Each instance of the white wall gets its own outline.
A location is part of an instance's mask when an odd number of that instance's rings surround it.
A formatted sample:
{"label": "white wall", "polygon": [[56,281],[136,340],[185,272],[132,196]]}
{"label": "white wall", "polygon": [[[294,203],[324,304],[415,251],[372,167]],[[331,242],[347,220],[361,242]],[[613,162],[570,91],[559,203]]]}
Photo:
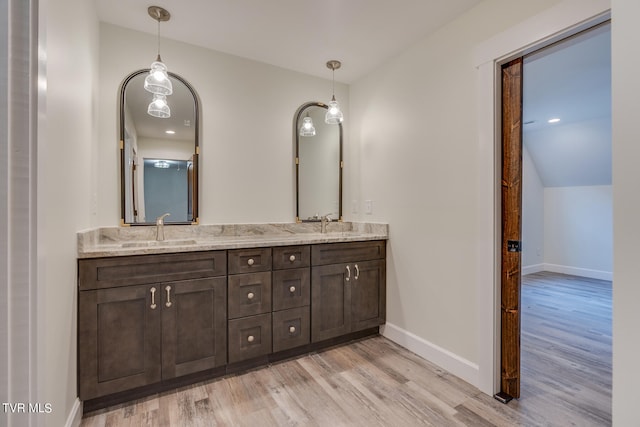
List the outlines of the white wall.
{"label": "white wall", "polygon": [[375,201],[372,216],[360,214],[360,219],[386,221],[390,224],[387,279],[387,327],[384,334],[393,333],[394,339],[411,341],[425,350],[420,352],[452,361],[448,368],[476,384],[480,345],[492,346],[491,342],[480,343],[475,326],[478,319],[476,292],[478,285],[478,216],[485,214],[478,210],[477,180],[486,172],[478,169],[477,74],[473,60],[474,50],[478,43],[553,5],[557,1],[516,2],[504,0],[487,0],[351,86],[351,158],[359,160],[354,168],[359,181],[352,183],[352,199]]}
{"label": "white wall", "polygon": [[637,97],[640,92],[640,81],[637,77],[637,71],[640,67],[640,56],[629,54],[640,40],[638,21],[640,14],[640,2],[624,0],[612,0],[612,101],[613,123],[613,211],[614,225],[613,348],[613,423],[617,426],[638,426],[638,385],[640,381],[640,371],[638,367],[638,355],[640,351],[640,341],[638,337],[640,289],[637,282],[640,275],[640,226],[638,220],[640,216],[640,193],[637,186],[640,181],[640,169],[637,164],[640,157],[640,146],[637,142],[637,126],[640,109]]}
{"label": "white wall", "polygon": [[[299,106],[308,101],[329,101],[331,94],[330,72],[324,80],[266,64],[163,39],[161,45],[162,58],[169,70],[180,75],[193,85],[201,100],[202,124],[200,147],[200,222],[204,224],[235,223],[294,222],[295,218],[293,117]],[[117,105],[119,84],[126,75],[141,68],[148,68],[156,53],[157,43],[155,36],[141,33],[102,23],[100,27],[100,47],[101,81],[99,93],[100,111],[98,182],[93,191],[98,201],[98,226],[114,226],[119,224],[120,212]],[[336,97],[345,112],[345,146],[349,144],[346,131],[349,121],[348,86],[336,83]],[[346,186],[349,178],[345,173]]]}
{"label": "white wall", "polygon": [[82,0],[41,0],[39,4],[41,57],[46,68],[40,78],[41,87],[46,83],[46,94],[42,100],[37,152],[38,168],[37,200],[38,206],[38,291],[39,305],[36,309],[39,317],[38,338],[38,368],[39,384],[38,401],[51,403],[53,413],[41,416],[38,425],[55,427],[64,426],[77,409],[76,370],[76,338],[77,264],[76,232],[94,225],[91,191],[96,185],[94,166],[101,163],[96,158],[97,135],[96,130],[97,119],[98,35],[97,18],[93,3]]}
{"label": "white wall", "polygon": [[589,277],[611,280],[611,273],[613,269],[613,237],[612,186],[552,187],[544,188],[544,261],[546,270]]}
{"label": "white wall", "polygon": [[[523,147],[523,169],[522,192],[522,270],[523,274],[527,274],[543,270],[545,241],[544,237],[545,225],[544,219],[545,215],[544,207],[545,203],[544,198],[545,194],[543,185],[535,165],[525,144]],[[525,133],[524,137],[526,140],[527,136]]]}

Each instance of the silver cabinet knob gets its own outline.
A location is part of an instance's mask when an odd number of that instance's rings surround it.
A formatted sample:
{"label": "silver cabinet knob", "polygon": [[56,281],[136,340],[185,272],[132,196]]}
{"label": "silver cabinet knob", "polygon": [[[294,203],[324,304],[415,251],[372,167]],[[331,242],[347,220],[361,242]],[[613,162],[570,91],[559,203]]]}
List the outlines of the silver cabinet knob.
{"label": "silver cabinet knob", "polygon": [[256,295],[252,292],[250,292],[247,294],[247,298],[250,300],[252,300],[255,296]]}
{"label": "silver cabinet knob", "polygon": [[253,335],[250,335],[247,337],[247,341],[251,343],[252,342],[256,339],[255,338]]}
{"label": "silver cabinet knob", "polygon": [[255,262],[253,258],[249,258],[251,259],[248,259],[247,264],[250,266],[254,265]]}
{"label": "silver cabinet knob", "polygon": [[296,260],[296,256],[295,255],[291,255],[289,258],[290,262],[294,262]]}
{"label": "silver cabinet knob", "polygon": [[296,332],[296,330],[295,326],[290,326],[289,329],[289,333],[292,334]]}
{"label": "silver cabinet knob", "polygon": [[290,286],[289,291],[291,292],[289,293],[294,293],[296,291],[296,287],[294,286]]}

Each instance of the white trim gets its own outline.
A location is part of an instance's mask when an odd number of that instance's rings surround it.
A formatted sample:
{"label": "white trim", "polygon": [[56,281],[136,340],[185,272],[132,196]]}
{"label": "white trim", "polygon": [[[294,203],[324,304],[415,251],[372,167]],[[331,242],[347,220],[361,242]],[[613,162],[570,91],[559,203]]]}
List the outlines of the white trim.
{"label": "white trim", "polygon": [[478,323],[476,333],[478,340],[478,378],[477,385],[480,390],[490,395],[499,391],[499,353],[500,337],[498,315],[500,304],[498,300],[500,286],[498,269],[500,240],[497,236],[499,230],[500,210],[498,203],[500,199],[496,186],[499,173],[499,150],[497,150],[500,134],[496,118],[497,98],[500,88],[496,74],[499,61],[522,54],[556,40],[608,18],[611,6],[610,0],[565,0],[555,6],[478,45],[474,53],[474,64],[478,70],[478,103],[477,107],[478,127],[478,221],[478,263],[476,267],[478,274],[476,294],[478,313]]}
{"label": "white trim", "polygon": [[540,45],[554,42],[568,36],[567,32],[576,28],[576,32],[594,25],[594,19],[601,15],[603,21],[609,18],[609,11],[611,7],[611,0],[565,0],[553,7],[503,32],[480,44],[475,50],[474,63],[476,67],[486,63],[492,63],[497,60],[511,57],[520,56],[528,52],[539,49]]}
{"label": "white trim", "polygon": [[82,408],[82,402],[77,397],[67,418],[65,425],[65,427],[79,427],[81,423],[83,411]]}
{"label": "white trim", "polygon": [[612,280],[613,276],[612,272],[568,266],[545,263],[544,266],[544,271],[559,273],[577,276],[610,281]]}
{"label": "white trim", "polygon": [[478,365],[471,362],[447,350],[393,324],[387,323],[379,329],[382,336],[415,353],[421,357],[437,365],[443,369],[475,386],[478,384]]}
{"label": "white trim", "polygon": [[537,264],[528,266],[523,266],[522,269],[522,275],[526,275],[540,272],[544,271],[548,271],[545,268],[545,264],[543,263],[539,263],[541,264]]}

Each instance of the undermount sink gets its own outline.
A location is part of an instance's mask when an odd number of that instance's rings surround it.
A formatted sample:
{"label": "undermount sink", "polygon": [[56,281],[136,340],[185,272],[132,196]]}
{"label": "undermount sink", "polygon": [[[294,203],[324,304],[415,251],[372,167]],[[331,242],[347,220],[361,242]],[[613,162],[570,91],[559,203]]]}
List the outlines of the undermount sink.
{"label": "undermount sink", "polygon": [[145,247],[168,246],[177,246],[192,245],[197,243],[196,240],[190,239],[185,239],[183,240],[168,240],[158,241],[154,240],[150,241],[135,241],[125,242],[120,245],[124,248],[134,248]]}

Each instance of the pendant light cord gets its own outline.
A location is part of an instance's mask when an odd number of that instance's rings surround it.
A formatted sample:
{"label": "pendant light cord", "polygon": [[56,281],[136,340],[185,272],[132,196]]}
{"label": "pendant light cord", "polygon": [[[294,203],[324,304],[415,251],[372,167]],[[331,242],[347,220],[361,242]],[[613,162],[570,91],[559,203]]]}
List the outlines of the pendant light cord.
{"label": "pendant light cord", "polygon": [[157,19],[157,61],[160,62],[161,62],[160,49],[160,19]]}

